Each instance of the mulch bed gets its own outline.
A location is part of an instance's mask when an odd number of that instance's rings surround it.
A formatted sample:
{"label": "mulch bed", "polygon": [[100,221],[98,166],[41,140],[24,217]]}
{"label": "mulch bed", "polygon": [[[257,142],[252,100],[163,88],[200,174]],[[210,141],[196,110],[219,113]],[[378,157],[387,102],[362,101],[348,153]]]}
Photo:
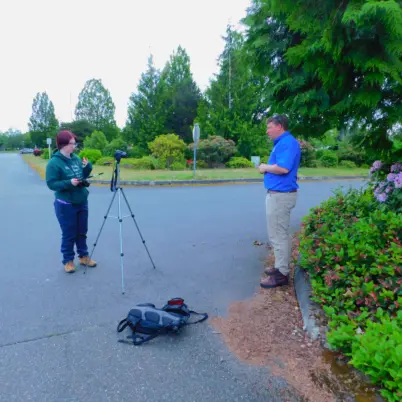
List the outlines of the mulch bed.
{"label": "mulch bed", "polygon": [[[228,318],[214,317],[211,322],[221,334],[229,349],[242,360],[251,364],[269,367],[272,375],[282,377],[300,393],[300,397],[312,402],[325,402],[355,400],[332,373],[331,368],[334,362],[328,359],[328,352],[323,349],[319,340],[312,342],[303,329],[303,322],[293,285],[293,280],[294,264],[291,268],[291,286],[273,289],[263,289],[259,287],[253,298],[249,300],[233,303],[230,308]],[[293,243],[293,257],[296,262],[298,242],[294,236]],[[273,265],[274,261],[272,250],[270,250],[265,266]]]}

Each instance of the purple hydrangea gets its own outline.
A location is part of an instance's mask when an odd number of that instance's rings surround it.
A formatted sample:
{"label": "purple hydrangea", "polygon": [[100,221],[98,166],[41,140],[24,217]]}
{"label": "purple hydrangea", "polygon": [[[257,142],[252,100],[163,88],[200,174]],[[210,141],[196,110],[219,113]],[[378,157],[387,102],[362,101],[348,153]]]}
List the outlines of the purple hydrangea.
{"label": "purple hydrangea", "polygon": [[402,163],[400,163],[398,162],[391,166],[391,172],[396,173],[400,172],[402,169]]}
{"label": "purple hydrangea", "polygon": [[381,161],[378,160],[374,162],[370,170],[371,174],[372,173],[381,169],[382,165],[383,165]]}
{"label": "purple hydrangea", "polygon": [[397,174],[394,180],[395,189],[396,188],[401,189],[402,187],[402,172],[398,173],[400,174]]}
{"label": "purple hydrangea", "polygon": [[389,173],[387,176],[387,181],[390,182],[394,182],[396,177],[398,176],[394,173]]}
{"label": "purple hydrangea", "polygon": [[376,195],[376,199],[380,202],[384,202],[386,201],[388,197],[387,194],[383,193],[378,194]]}

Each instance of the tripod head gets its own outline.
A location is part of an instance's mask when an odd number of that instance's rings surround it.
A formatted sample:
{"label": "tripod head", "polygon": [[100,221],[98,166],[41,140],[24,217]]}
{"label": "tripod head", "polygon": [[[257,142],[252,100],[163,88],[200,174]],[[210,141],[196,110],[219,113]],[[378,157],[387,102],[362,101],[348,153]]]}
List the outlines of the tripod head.
{"label": "tripod head", "polygon": [[116,150],[114,157],[116,161],[116,163],[120,163],[120,160],[123,158],[127,158],[127,153],[123,151],[119,150]]}
{"label": "tripod head", "polygon": [[127,158],[127,153],[123,151],[119,150],[116,150],[114,155],[115,161],[114,168],[113,172],[110,186],[111,192],[115,192],[120,186],[120,162],[122,158]]}

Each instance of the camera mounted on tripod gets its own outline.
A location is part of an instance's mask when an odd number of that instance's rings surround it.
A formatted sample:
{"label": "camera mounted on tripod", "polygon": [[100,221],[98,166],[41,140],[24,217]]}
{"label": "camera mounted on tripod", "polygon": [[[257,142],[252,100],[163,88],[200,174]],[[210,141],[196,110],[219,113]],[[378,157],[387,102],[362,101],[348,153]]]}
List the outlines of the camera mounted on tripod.
{"label": "camera mounted on tripod", "polygon": [[116,150],[114,156],[115,159],[117,163],[120,163],[120,160],[123,158],[127,158],[127,153],[123,151],[119,150]]}

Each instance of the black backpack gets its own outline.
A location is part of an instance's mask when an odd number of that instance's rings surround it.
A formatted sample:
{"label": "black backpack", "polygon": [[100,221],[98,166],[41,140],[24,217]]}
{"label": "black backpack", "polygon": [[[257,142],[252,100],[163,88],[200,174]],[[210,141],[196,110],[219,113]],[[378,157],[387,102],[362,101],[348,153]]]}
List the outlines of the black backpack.
{"label": "black backpack", "polygon": [[[187,325],[194,324],[204,321],[208,318],[208,314],[201,314],[190,310],[182,298],[175,298],[168,301],[166,305],[161,309],[156,308],[153,304],[149,303],[139,304],[129,311],[127,318],[123,319],[118,325],[117,330],[120,334],[127,326],[133,331],[131,335],[127,336],[127,339],[132,339],[132,343],[125,340],[118,340],[122,343],[128,343],[136,345],[140,345],[162,334],[173,333],[178,333],[181,328]],[[199,320],[191,322],[188,321],[193,313],[203,317]]]}

